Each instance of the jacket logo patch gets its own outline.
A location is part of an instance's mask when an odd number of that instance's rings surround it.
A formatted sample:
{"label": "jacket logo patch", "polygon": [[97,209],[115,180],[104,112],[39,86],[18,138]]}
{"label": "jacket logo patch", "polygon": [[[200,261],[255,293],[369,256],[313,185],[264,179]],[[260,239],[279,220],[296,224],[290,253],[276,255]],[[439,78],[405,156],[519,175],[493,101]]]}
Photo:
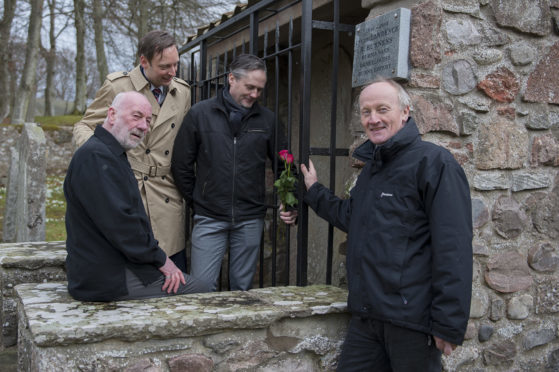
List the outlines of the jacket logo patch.
{"label": "jacket logo patch", "polygon": [[386,193],[382,192],[380,196],[381,198],[384,197],[391,197],[394,195],[390,193]]}

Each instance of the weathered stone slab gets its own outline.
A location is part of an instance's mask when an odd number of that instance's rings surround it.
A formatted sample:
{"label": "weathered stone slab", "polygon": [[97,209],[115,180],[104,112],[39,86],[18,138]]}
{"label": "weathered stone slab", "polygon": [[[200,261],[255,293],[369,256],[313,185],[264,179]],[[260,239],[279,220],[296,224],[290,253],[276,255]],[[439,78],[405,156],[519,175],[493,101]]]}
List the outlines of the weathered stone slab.
{"label": "weathered stone slab", "polygon": [[0,336],[0,349],[16,344],[17,340],[17,308],[14,287],[22,283],[37,283],[67,280],[64,267],[66,255],[65,242],[35,242],[33,243],[12,243],[0,244],[0,324],[2,324],[2,332]]}
{"label": "weathered stone slab", "polygon": [[524,295],[512,297],[508,304],[507,310],[508,318],[517,320],[524,319],[528,318],[533,307],[534,301],[532,296],[528,294],[524,294]]}
{"label": "weathered stone slab", "polygon": [[484,199],[474,198],[472,200],[472,219],[474,228],[480,228],[486,224],[489,220],[489,211],[483,200]]}
{"label": "weathered stone slab", "polygon": [[505,303],[502,299],[498,298],[496,298],[491,301],[491,308],[489,318],[493,321],[497,321],[504,317],[505,313]]}
{"label": "weathered stone slab", "polygon": [[442,5],[444,10],[450,12],[470,14],[475,16],[479,16],[479,0],[446,0]]}
{"label": "weathered stone slab", "polygon": [[410,46],[410,61],[413,67],[431,69],[436,65],[441,62],[441,49],[439,37],[442,19],[442,10],[434,1],[429,1],[412,7]]}
{"label": "weathered stone slab", "polygon": [[451,133],[458,137],[460,130],[452,114],[452,107],[448,104],[441,102],[440,98],[436,97],[430,97],[427,99],[418,95],[411,95],[412,100],[414,107],[414,119],[415,119],[420,133],[423,134],[435,131],[439,131]]}
{"label": "weathered stone slab", "polygon": [[549,52],[540,60],[535,69],[530,75],[526,84],[525,92],[523,97],[525,101],[559,104],[559,74],[556,73],[559,69],[559,41],[551,47]]}
{"label": "weathered stone slab", "polygon": [[529,43],[525,42],[517,42],[510,47],[510,54],[511,60],[514,65],[520,66],[524,66],[533,63],[535,59],[537,54],[537,50],[530,45]]}
{"label": "weathered stone slab", "polygon": [[541,173],[533,172],[514,172],[512,175],[512,191],[516,192],[525,190],[529,190],[545,188],[551,186],[551,180],[547,173],[539,172]]}
{"label": "weathered stone slab", "polygon": [[469,111],[461,111],[458,117],[458,120],[460,128],[460,133],[464,135],[472,135],[476,131],[479,126],[481,122],[479,115]]}
{"label": "weathered stone slab", "polygon": [[524,163],[528,157],[529,136],[525,128],[505,119],[500,119],[493,123],[484,123],[480,126],[479,143],[476,149],[476,165],[478,169],[517,169],[523,167]]}
{"label": "weathered stone slab", "polygon": [[476,96],[466,95],[468,96],[459,97],[458,100],[460,103],[471,109],[475,111],[484,113],[489,112],[491,101],[488,97],[483,96]]}
{"label": "weathered stone slab", "polygon": [[486,365],[491,366],[500,366],[498,365],[509,366],[513,364],[516,354],[516,345],[511,341],[507,340],[489,346],[488,348],[483,351],[483,358]]}
{"label": "weathered stone slab", "polygon": [[280,287],[258,289],[245,292],[227,292],[196,294],[132,301],[97,303],[75,301],[68,296],[65,283],[47,283],[43,284],[22,284],[16,288],[19,296],[18,308],[20,315],[19,366],[21,370],[49,371],[54,367],[57,371],[90,370],[132,370],[158,368],[181,371],[196,364],[203,370],[233,371],[240,370],[334,370],[349,318],[346,307],[347,291],[332,286]]}
{"label": "weathered stone slab", "polygon": [[520,31],[534,34],[542,36],[549,34],[551,30],[550,24],[551,15],[548,0],[520,0],[512,1],[492,0],[491,3],[497,22],[501,26],[511,27]]}
{"label": "weathered stone slab", "polygon": [[7,184],[6,193],[6,198],[4,212],[4,217],[2,235],[2,240],[6,242],[15,241],[16,235],[16,218],[18,177],[19,165],[19,151],[12,149],[11,153]]}
{"label": "weathered stone slab", "polygon": [[473,187],[477,190],[484,191],[497,190],[501,189],[502,190],[508,189],[512,187],[512,180],[508,173],[503,172],[493,171],[486,171],[484,172],[476,172],[473,179]]}
{"label": "weathered stone slab", "polygon": [[460,19],[458,20],[450,19],[445,24],[445,29],[448,41],[450,45],[456,48],[467,46],[471,46],[480,44],[482,39],[482,35],[478,31],[476,27],[472,21]]}
{"label": "weathered stone slab", "polygon": [[511,102],[514,100],[520,89],[520,85],[517,78],[514,73],[505,67],[501,67],[489,74],[478,84],[478,88],[484,91],[491,98],[500,102]]}
{"label": "weathered stone slab", "polygon": [[528,331],[523,338],[522,343],[524,350],[530,350],[538,346],[544,345],[549,343],[557,338],[556,333],[556,326],[552,323],[547,324],[543,324],[541,328]]}
{"label": "weathered stone slab", "polygon": [[[16,204],[6,207],[7,211],[16,214],[8,217],[15,231],[10,230],[8,235],[12,241],[24,242],[45,240],[45,229],[46,177],[47,153],[46,138],[41,128],[36,123],[25,123],[18,144],[17,168],[15,188],[10,187],[7,200]],[[14,185],[13,181],[9,181],[9,185]],[[3,241],[7,241],[5,236]]]}
{"label": "weathered stone slab", "polygon": [[469,92],[475,88],[477,83],[476,72],[473,65],[468,61],[464,59],[460,59],[444,65],[442,73],[442,78],[443,88],[449,93],[453,95],[461,95]]}
{"label": "weathered stone slab", "polygon": [[497,199],[492,211],[492,217],[497,233],[505,239],[512,239],[518,237],[526,227],[528,219],[526,214],[519,203],[513,198],[503,195]]}
{"label": "weathered stone slab", "polygon": [[472,296],[470,310],[470,317],[475,319],[484,317],[487,312],[489,308],[489,298],[485,290],[479,289],[474,289],[472,292]]}
{"label": "weathered stone slab", "polygon": [[50,346],[97,342],[113,338],[130,342],[144,339],[148,333],[153,338],[185,337],[196,336],[227,329],[262,328],[282,318],[304,317],[316,314],[341,313],[346,311],[347,292],[339,288],[326,286],[296,287],[278,287],[252,290],[247,292],[219,292],[167,297],[151,301],[145,300],[98,303],[76,301],[69,296],[65,283],[46,283],[42,284],[21,284],[16,289],[27,318],[27,323],[35,343],[39,346]]}
{"label": "weathered stone slab", "polygon": [[505,252],[491,257],[487,264],[487,270],[485,276],[486,283],[495,290],[504,293],[513,293],[527,288],[531,286],[533,282],[525,257],[516,252]]}
{"label": "weathered stone slab", "polygon": [[526,199],[525,204],[530,212],[533,224],[537,231],[555,239],[559,237],[559,175],[557,175],[554,180],[554,186],[550,193],[537,192],[531,195]]}
{"label": "weathered stone slab", "polygon": [[421,73],[415,71],[411,71],[409,85],[409,87],[414,87],[425,88],[436,89],[440,87],[440,77],[429,74]]}
{"label": "weathered stone slab", "polygon": [[552,272],[556,271],[559,267],[559,256],[556,249],[557,243],[552,243],[548,241],[538,242],[529,250],[528,255],[528,262],[531,268],[537,271],[542,272]]}

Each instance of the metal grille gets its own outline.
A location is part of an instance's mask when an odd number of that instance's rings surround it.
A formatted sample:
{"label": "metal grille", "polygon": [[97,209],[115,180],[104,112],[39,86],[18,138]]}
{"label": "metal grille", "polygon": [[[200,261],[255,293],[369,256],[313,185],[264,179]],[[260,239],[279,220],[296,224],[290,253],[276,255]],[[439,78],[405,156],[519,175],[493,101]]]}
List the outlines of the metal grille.
{"label": "metal grille", "polygon": [[[338,76],[339,36],[341,32],[353,33],[355,26],[340,23],[340,0],[323,1],[329,10],[320,16],[325,19],[313,20],[313,0],[286,1],[262,0],[184,45],[180,50],[182,76],[192,86],[192,104],[213,96],[226,84],[229,63],[240,53],[250,53],[258,56],[266,61],[268,72],[268,82],[260,102],[275,113],[276,131],[280,121],[284,124],[289,152],[293,150],[292,145],[297,143],[298,163],[308,164],[309,155],[328,156],[330,166],[330,190],[335,190],[336,157],[348,155],[348,149],[336,149],[336,131]],[[301,177],[298,186],[299,199],[298,210],[299,216],[297,229],[287,228],[278,222],[278,214],[275,190],[270,190],[272,199],[268,207],[272,222],[264,235],[270,237],[271,252],[270,265],[265,265],[264,246],[261,250],[259,277],[260,288],[267,285],[290,285],[290,277],[295,276],[295,285],[307,285],[309,222],[308,207],[301,201],[304,194],[304,183]],[[324,78],[331,80],[330,123],[326,123],[324,129],[330,133],[330,145],[325,148],[311,148],[310,131],[312,93],[311,88],[313,30],[326,30],[331,32],[332,48],[332,73]],[[328,239],[325,284],[332,284],[333,226],[328,227]],[[292,237],[292,231],[297,231],[296,241]],[[280,252],[283,259],[277,260]],[[293,252],[297,258],[290,257]],[[264,278],[270,278],[266,284]]]}

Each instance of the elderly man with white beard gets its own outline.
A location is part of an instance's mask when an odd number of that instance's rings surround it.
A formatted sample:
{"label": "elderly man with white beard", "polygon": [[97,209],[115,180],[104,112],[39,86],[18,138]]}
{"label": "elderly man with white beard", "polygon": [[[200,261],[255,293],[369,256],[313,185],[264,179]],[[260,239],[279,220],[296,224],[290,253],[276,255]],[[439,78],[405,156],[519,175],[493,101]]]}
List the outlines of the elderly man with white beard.
{"label": "elderly man with white beard", "polygon": [[177,294],[209,291],[209,286],[203,282],[185,274],[168,257],[155,240],[133,173],[127,158],[126,151],[139,145],[148,131],[152,115],[151,105],[144,95],[133,91],[120,93],[113,100],[104,123],[96,128],[93,136],[76,151],[69,166],[64,184],[64,192],[67,203],[66,218],[67,240],[66,246],[68,252],[66,263],[69,293],[77,300],[88,301],[106,301],[160,297]]}

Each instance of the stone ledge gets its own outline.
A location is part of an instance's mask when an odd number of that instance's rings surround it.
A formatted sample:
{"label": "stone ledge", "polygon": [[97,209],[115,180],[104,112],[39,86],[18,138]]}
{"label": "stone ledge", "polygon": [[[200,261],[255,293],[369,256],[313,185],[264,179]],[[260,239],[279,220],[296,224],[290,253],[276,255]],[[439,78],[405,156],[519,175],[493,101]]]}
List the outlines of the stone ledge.
{"label": "stone ledge", "polygon": [[65,261],[66,256],[65,241],[55,241],[53,242],[35,242],[13,243],[6,243],[0,244],[0,266],[3,268],[18,268],[31,270],[35,270],[43,267],[52,266],[63,266]]}
{"label": "stone ledge", "polygon": [[75,344],[94,343],[112,339],[130,342],[151,339],[167,339],[177,337],[189,337],[213,334],[227,330],[265,328],[284,318],[300,318],[326,314],[347,312],[346,303],[347,291],[332,286],[280,287],[257,289],[246,292],[227,292],[195,294],[143,300],[100,303],[75,301],[69,296],[65,283],[42,283],[40,284],[21,284],[16,287],[18,298],[18,313],[24,320],[34,344],[41,347],[48,347]]}
{"label": "stone ledge", "polygon": [[24,283],[35,283],[56,282],[66,280],[65,267],[66,250],[64,241],[55,242],[38,242],[8,243],[0,244],[0,321],[2,328],[0,335],[0,350],[17,343],[17,316],[15,286]]}

